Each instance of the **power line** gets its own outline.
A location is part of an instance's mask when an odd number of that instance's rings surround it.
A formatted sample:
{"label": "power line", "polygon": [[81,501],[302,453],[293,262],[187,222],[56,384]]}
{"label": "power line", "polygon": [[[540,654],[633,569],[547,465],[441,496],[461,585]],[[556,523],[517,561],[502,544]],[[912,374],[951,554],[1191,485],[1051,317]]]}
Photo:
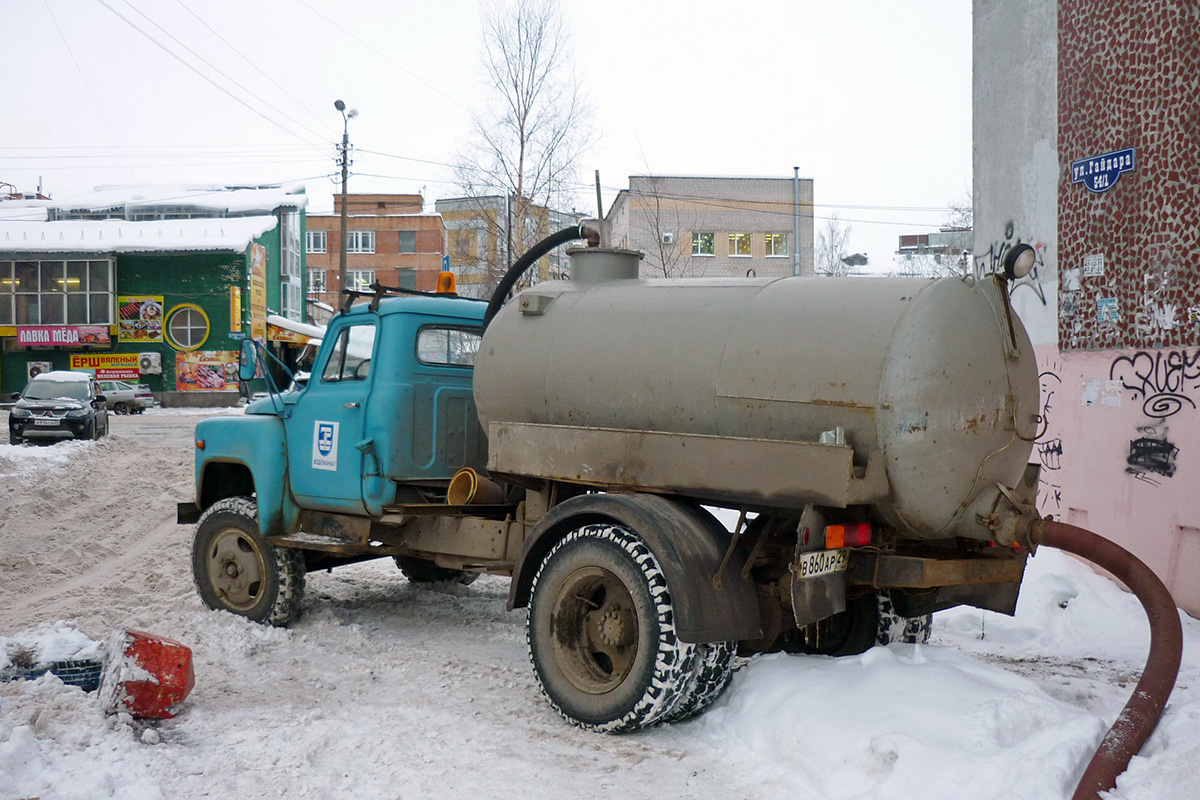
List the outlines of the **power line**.
{"label": "power line", "polygon": [[[294,137],[316,148],[316,144],[304,139],[294,131],[284,126],[230,91],[199,70],[114,8],[105,0],[95,0],[100,4],[164,52],[192,71],[204,80],[255,114]],[[130,6],[136,11],[186,49],[193,55],[228,81],[237,85],[232,79],[189,48],[134,6]],[[319,137],[322,136],[293,119],[270,104],[243,88],[251,97],[300,127]]]}
{"label": "power line", "polygon": [[311,6],[304,0],[294,0],[300,5],[385,60],[393,66],[455,105],[470,113],[471,110],[458,101],[401,64],[395,61],[391,57],[343,26],[336,20],[327,16]]}
{"label": "power line", "polygon": [[328,120],[322,119],[308,108],[303,102],[292,95],[269,75],[255,64],[236,47],[232,44],[181,0],[175,2],[179,5],[251,67],[280,91],[284,95],[294,102],[298,107],[302,108],[315,120],[322,125],[330,124]]}

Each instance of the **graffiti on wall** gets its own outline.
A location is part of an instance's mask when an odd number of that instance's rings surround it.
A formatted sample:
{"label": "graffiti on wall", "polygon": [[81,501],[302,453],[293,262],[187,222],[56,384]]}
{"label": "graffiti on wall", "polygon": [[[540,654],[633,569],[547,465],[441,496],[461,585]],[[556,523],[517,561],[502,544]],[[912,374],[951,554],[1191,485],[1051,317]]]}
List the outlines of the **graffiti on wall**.
{"label": "graffiti on wall", "polygon": [[1174,415],[1186,407],[1197,408],[1196,402],[1190,395],[1200,393],[1200,349],[1190,354],[1185,350],[1139,351],[1130,356],[1121,356],[1113,360],[1110,369],[1110,380],[1120,380],[1123,388],[1130,391],[1134,399],[1143,399],[1143,411],[1147,417],[1160,420]]}
{"label": "graffiti on wall", "polygon": [[1035,451],[1041,464],[1039,475],[1038,506],[1041,511],[1060,511],[1062,502],[1062,488],[1056,473],[1062,468],[1063,444],[1059,426],[1055,423],[1053,411],[1056,401],[1055,396],[1061,389],[1062,379],[1054,370],[1058,368],[1058,364],[1051,364],[1051,368],[1039,374],[1040,394],[1039,433],[1035,442]]}
{"label": "graffiti on wall", "polygon": [[1151,425],[1138,428],[1139,437],[1130,441],[1126,471],[1139,480],[1156,486],[1160,483],[1154,476],[1172,477],[1176,471],[1176,460],[1179,450],[1168,438],[1168,428]]}
{"label": "graffiti on wall", "polygon": [[1047,305],[1045,290],[1041,282],[1041,276],[1045,271],[1045,262],[1044,257],[1045,247],[1044,243],[1026,242],[1015,234],[1015,223],[1011,220],[1006,223],[1003,238],[993,242],[986,251],[977,256],[977,274],[982,275],[1003,271],[1003,262],[1006,255],[1019,244],[1030,244],[1035,250],[1035,264],[1031,271],[1024,278],[1011,282],[1009,289],[1010,297],[1023,287],[1029,289],[1035,294],[1042,305]]}

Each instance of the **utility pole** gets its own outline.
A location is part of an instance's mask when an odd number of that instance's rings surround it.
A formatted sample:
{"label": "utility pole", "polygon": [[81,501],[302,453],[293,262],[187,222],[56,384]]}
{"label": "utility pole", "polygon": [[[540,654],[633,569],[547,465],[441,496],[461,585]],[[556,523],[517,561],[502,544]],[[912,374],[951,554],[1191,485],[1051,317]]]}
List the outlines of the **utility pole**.
{"label": "utility pole", "polygon": [[342,114],[344,122],[343,138],[339,150],[339,161],[341,168],[340,246],[339,277],[339,301],[337,305],[341,307],[340,296],[347,288],[347,248],[348,242],[347,215],[347,197],[348,169],[350,162],[348,130],[348,121],[358,115],[357,109],[351,109],[347,112],[345,103],[339,99],[335,101],[335,108]]}

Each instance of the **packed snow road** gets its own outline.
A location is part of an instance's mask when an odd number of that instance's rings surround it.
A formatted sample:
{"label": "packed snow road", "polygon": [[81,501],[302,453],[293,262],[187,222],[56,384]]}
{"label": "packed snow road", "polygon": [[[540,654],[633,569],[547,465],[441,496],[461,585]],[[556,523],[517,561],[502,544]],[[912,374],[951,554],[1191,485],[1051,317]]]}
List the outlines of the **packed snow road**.
{"label": "packed snow road", "polygon": [[[564,723],[540,697],[524,645],[524,614],[505,612],[507,581],[485,576],[470,586],[409,584],[388,560],[309,575],[303,620],[289,630],[267,628],[201,606],[190,575],[191,528],[174,524],[175,502],[191,495],[193,414],[154,409],[138,417],[113,417],[111,435],[99,441],[16,447],[7,444],[7,420],[0,415],[0,662],[13,644],[69,645],[127,626],[180,640],[194,650],[197,685],[179,717],[152,725],[103,715],[96,697],[53,677],[0,683],[0,800],[27,798],[430,798],[477,794],[543,798],[922,798],[1069,798],[1079,773],[1128,694],[1145,657],[1146,626],[1135,600],[1077,563],[1045,548],[1031,563],[1017,619],[965,609],[937,615],[933,645],[881,647],[855,658],[767,656],[747,664],[709,714],[690,722],[623,736],[587,734]],[[1171,800],[1193,797],[1200,767],[1200,623],[1184,619],[1185,653],[1179,684],[1158,731],[1119,783],[1114,798]]]}

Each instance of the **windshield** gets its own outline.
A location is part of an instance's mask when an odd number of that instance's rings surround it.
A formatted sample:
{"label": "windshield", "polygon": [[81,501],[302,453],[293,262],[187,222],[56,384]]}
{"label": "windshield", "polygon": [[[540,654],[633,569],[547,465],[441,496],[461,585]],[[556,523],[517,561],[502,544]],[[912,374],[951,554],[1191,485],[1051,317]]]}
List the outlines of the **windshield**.
{"label": "windshield", "polygon": [[46,400],[62,398],[84,401],[90,400],[89,385],[86,381],[65,381],[35,380],[26,387],[24,397],[31,400]]}

